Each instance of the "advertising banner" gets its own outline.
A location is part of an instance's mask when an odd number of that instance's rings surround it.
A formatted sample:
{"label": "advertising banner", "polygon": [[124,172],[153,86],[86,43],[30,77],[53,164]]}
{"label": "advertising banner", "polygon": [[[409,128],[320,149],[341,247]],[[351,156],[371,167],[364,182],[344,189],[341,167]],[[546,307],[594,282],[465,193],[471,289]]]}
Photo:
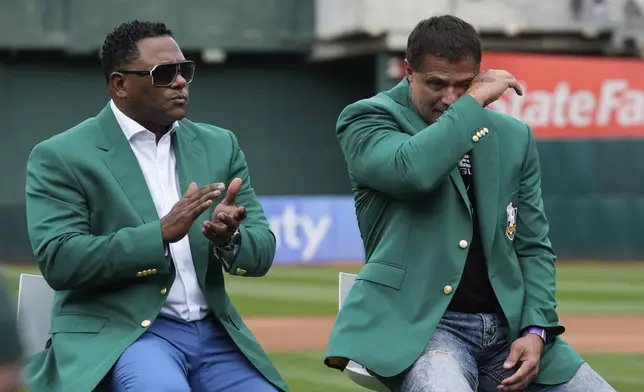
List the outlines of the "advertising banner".
{"label": "advertising banner", "polygon": [[277,247],[274,264],[287,264],[362,261],[364,256],[363,247],[357,224],[353,200],[351,196],[269,196],[260,198],[265,214],[276,237]]}
{"label": "advertising banner", "polygon": [[491,105],[491,108],[515,117],[527,123],[533,129],[535,137],[543,139],[616,138],[644,138],[644,60],[548,55],[503,53],[487,52],[483,58],[482,69],[506,69],[516,77],[524,88],[524,96],[520,96],[509,90],[501,99]]}

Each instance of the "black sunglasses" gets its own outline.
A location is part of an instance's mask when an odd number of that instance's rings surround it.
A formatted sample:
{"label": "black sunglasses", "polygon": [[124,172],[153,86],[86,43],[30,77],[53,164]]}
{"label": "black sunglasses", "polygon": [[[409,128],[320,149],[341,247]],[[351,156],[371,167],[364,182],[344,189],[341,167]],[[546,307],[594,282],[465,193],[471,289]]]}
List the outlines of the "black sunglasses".
{"label": "black sunglasses", "polygon": [[194,77],[195,69],[195,62],[190,60],[174,63],[167,63],[155,65],[151,70],[118,70],[117,72],[124,74],[129,74],[141,76],[151,76],[153,85],[157,87],[168,87],[172,85],[180,73],[185,80],[187,84],[191,83]]}

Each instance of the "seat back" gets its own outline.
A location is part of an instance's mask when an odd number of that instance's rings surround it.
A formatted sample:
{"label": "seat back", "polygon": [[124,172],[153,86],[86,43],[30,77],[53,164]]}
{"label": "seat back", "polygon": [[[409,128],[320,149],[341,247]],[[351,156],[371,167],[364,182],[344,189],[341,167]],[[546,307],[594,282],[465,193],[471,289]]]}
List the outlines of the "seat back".
{"label": "seat back", "polygon": [[[350,360],[347,365],[344,371],[352,381],[364,388],[371,391],[382,392],[389,392],[389,389],[378,379],[370,374],[362,365]],[[339,308],[341,308],[347,296],[355,282],[357,275],[351,273],[339,272]]]}
{"label": "seat back", "polygon": [[55,291],[51,288],[42,276],[29,274],[20,274],[19,289],[17,309],[17,320],[26,355],[31,355],[43,350],[49,337],[50,323]]}
{"label": "seat back", "polygon": [[339,308],[341,308],[343,303],[355,281],[356,274],[341,272],[339,274]]}

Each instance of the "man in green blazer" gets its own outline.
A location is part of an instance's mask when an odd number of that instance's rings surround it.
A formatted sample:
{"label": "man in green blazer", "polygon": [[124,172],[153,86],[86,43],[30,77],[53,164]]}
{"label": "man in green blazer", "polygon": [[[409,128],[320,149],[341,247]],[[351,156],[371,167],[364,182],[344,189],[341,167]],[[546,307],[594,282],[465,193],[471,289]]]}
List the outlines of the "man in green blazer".
{"label": "man in green blazer", "polygon": [[188,101],[188,85],[194,78],[195,64],[185,59],[170,30],[164,24],[136,21],[122,24],[105,38],[101,59],[111,98],[109,104],[96,116],[35,146],[27,163],[27,214],[29,234],[40,271],[56,293],[49,341],[43,351],[29,358],[26,370],[28,386],[32,392],[80,392],[96,390],[198,392],[288,391],[287,386],[232,304],[225,290],[222,269],[233,275],[263,277],[272,265],[276,243],[250,182],[248,166],[233,132],[185,119]]}
{"label": "man in green blazer", "polygon": [[539,158],[530,127],[513,118],[484,108],[510,88],[522,95],[521,87],[509,72],[498,70],[480,72],[481,48],[477,33],[469,24],[453,16],[440,16],[421,21],[409,36],[406,58],[406,77],[391,90],[349,105],[339,116],[337,134],[348,167],[366,259],[333,327],[325,360],[327,366],[343,370],[349,359],[361,364],[393,391],[541,391],[546,392],[613,391],[560,336],[565,328],[558,323],[555,295],[555,256],[548,238],[548,224],[541,199]]}

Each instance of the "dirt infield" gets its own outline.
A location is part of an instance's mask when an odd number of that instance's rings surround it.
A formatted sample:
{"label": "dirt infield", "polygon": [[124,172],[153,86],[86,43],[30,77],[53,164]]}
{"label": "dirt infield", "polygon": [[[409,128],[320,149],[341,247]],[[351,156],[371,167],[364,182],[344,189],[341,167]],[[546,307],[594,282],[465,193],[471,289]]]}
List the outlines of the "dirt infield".
{"label": "dirt infield", "polygon": [[[567,330],[563,338],[582,353],[594,352],[607,353],[621,353],[644,354],[644,317],[613,317],[601,316],[563,317],[561,321]],[[278,317],[274,318],[247,318],[246,323],[266,350],[272,352],[288,352],[304,350],[322,350],[326,348],[327,341],[334,319],[330,317]]]}

